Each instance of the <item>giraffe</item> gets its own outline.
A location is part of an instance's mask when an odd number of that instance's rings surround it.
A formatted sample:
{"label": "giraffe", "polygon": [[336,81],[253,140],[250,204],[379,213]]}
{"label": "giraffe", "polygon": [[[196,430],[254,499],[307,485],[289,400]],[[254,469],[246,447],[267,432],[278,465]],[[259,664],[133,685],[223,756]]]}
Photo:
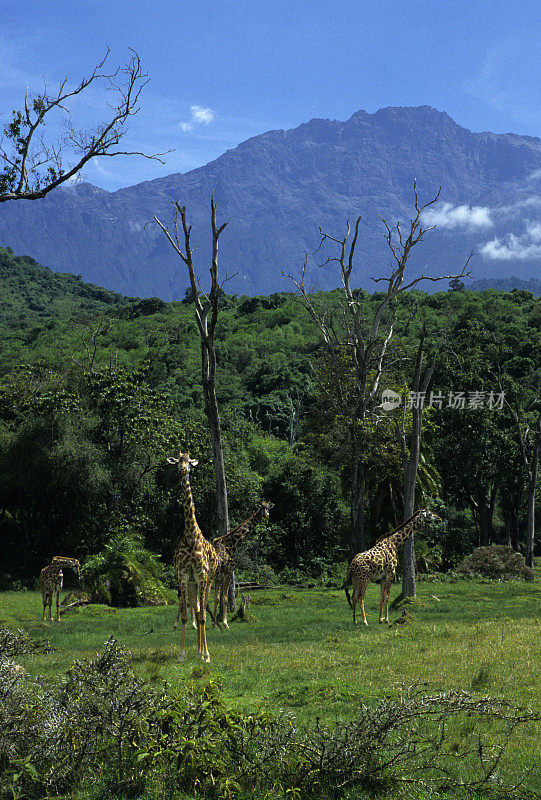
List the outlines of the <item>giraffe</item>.
{"label": "giraffe", "polygon": [[[442,519],[428,509],[419,509],[404,522],[392,531],[384,536],[379,538],[371,549],[356,554],[349,565],[344,588],[348,602],[352,609],[354,624],[357,625],[356,610],[357,601],[360,602],[363,624],[368,625],[366,618],[364,606],[364,598],[369,581],[381,579],[379,622],[388,624],[388,610],[390,590],[394,577],[397,564],[397,550],[413,533],[427,522],[433,522]],[[349,597],[348,587],[351,581],[353,589],[353,602]]]}
{"label": "giraffe", "polygon": [[261,519],[269,520],[269,510],[274,507],[274,503],[262,500],[257,508],[246,520],[224,535],[213,540],[213,544],[219,556],[219,562],[216,574],[215,589],[214,618],[217,614],[218,601],[220,601],[222,609],[222,623],[227,629],[227,613],[228,595],[234,566],[233,557],[236,550],[241,543]]}
{"label": "giraffe", "polygon": [[57,621],[60,622],[59,605],[59,598],[63,585],[63,568],[67,567],[73,569],[80,578],[80,564],[77,559],[55,556],[50,564],[41,570],[39,581],[39,585],[43,600],[43,621],[45,621],[46,611],[47,604],[49,608],[49,622],[52,622],[52,610],[53,594],[56,594],[56,603]]}
{"label": "giraffe", "polygon": [[188,618],[187,603],[188,599],[196,614],[198,637],[198,654],[203,661],[210,662],[206,638],[206,608],[218,561],[218,557],[214,548],[203,536],[196,519],[194,503],[190,485],[189,474],[191,467],[196,466],[198,461],[190,458],[189,453],[180,452],[178,458],[167,458],[169,463],[178,465],[183,483],[185,528],[174,555],[174,565],[179,583],[179,609],[182,621],[181,648],[178,661],[185,659],[185,637]]}
{"label": "giraffe", "polygon": [[[213,617],[217,619],[218,601],[222,605],[222,618],[221,623],[228,629],[227,614],[227,603],[230,584],[234,566],[233,557],[236,550],[241,543],[261,519],[268,519],[270,510],[275,504],[262,500],[255,511],[243,522],[223,536],[215,538],[212,543],[218,556],[218,562],[215,577],[215,597]],[[180,606],[180,594],[179,597],[179,605],[176,619],[173,630],[177,630],[181,611]],[[192,626],[195,627],[195,610],[191,607],[192,621]]]}

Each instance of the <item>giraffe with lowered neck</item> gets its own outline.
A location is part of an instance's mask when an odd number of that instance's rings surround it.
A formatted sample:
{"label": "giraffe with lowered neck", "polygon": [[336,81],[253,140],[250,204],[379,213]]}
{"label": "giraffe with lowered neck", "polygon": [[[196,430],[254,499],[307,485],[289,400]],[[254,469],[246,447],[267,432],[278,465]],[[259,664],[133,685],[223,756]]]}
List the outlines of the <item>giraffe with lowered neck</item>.
{"label": "giraffe with lowered neck", "polygon": [[215,582],[214,618],[217,614],[218,602],[221,602],[222,614],[222,624],[228,628],[227,617],[228,594],[234,568],[233,556],[237,548],[260,521],[269,519],[269,511],[275,504],[262,500],[258,507],[246,520],[224,535],[213,540],[213,544],[219,556],[219,562]]}
{"label": "giraffe with lowered neck", "polygon": [[178,458],[167,458],[169,463],[178,464],[183,486],[183,501],[185,525],[184,530],[174,555],[174,565],[179,584],[179,610],[182,621],[181,646],[179,661],[185,659],[185,640],[188,617],[187,603],[189,598],[190,605],[195,611],[198,636],[198,654],[204,662],[210,661],[206,638],[206,609],[211,588],[218,562],[218,557],[214,548],[204,537],[197,523],[194,504],[189,477],[191,467],[196,466],[198,461],[190,458],[189,453],[180,452]]}
{"label": "giraffe with lowered neck", "polygon": [[[414,532],[429,522],[439,521],[441,518],[427,509],[419,509],[403,523],[389,533],[379,538],[371,549],[361,552],[354,556],[349,565],[344,588],[348,602],[353,611],[353,622],[357,625],[356,606],[360,602],[363,624],[368,625],[366,618],[364,606],[364,599],[367,588],[371,580],[381,579],[379,622],[388,624],[388,610],[390,591],[398,561],[397,556],[397,550]],[[353,602],[350,598],[348,587],[351,582],[353,590]]]}
{"label": "giraffe with lowered neck", "polygon": [[74,570],[79,578],[80,574],[80,564],[77,559],[55,556],[50,564],[41,570],[39,581],[39,586],[41,591],[43,603],[43,621],[45,622],[47,604],[49,609],[49,622],[52,622],[52,609],[53,595],[56,594],[56,620],[60,623],[59,604],[59,599],[63,584],[63,568],[70,568]]}

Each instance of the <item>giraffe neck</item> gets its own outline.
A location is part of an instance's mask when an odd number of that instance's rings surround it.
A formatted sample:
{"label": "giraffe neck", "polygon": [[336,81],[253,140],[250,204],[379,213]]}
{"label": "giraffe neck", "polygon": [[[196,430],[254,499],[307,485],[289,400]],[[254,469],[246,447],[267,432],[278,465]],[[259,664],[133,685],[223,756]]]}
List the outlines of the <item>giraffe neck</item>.
{"label": "giraffe neck", "polygon": [[224,544],[226,545],[229,552],[233,552],[246,537],[252,529],[257,523],[264,509],[259,508],[246,520],[238,526],[226,534],[223,538]]}
{"label": "giraffe neck", "polygon": [[405,542],[415,531],[418,526],[419,528],[419,520],[416,516],[406,522],[403,527],[389,537],[389,541],[397,548]]}
{"label": "giraffe neck", "polygon": [[184,538],[191,542],[192,542],[196,539],[198,528],[195,513],[195,508],[189,478],[188,470],[182,470],[182,477],[184,498],[183,502],[185,523]]}

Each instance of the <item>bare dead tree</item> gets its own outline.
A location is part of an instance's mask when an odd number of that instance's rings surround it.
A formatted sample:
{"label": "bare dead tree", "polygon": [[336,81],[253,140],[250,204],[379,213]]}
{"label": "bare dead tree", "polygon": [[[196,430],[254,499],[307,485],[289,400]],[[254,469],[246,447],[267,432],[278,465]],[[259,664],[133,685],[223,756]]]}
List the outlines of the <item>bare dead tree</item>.
{"label": "bare dead tree", "polygon": [[[414,372],[411,388],[412,396],[412,413],[411,430],[408,437],[406,430],[406,400],[404,404],[401,426],[398,432],[401,452],[404,481],[404,503],[403,520],[408,519],[415,512],[415,493],[421,448],[422,423],[424,400],[435,366],[435,360],[431,361],[423,373],[424,348],[426,336],[426,326],[423,325],[416,357]],[[416,570],[414,546],[414,534],[405,542],[403,554],[403,574],[401,599],[408,597],[415,597],[416,591],[415,574]]]}
{"label": "bare dead tree", "polygon": [[526,411],[537,410],[537,419],[531,424],[527,420],[521,419],[517,410],[507,403],[509,409],[515,423],[522,461],[527,479],[527,512],[526,535],[526,549],[525,558],[526,564],[532,571],[533,577],[535,532],[535,504],[537,485],[538,470],[541,451],[541,412],[539,408],[539,401],[537,398]]}
{"label": "bare dead tree", "polygon": [[[187,267],[193,296],[196,323],[200,332],[202,366],[201,375],[205,412],[207,417],[212,445],[217,497],[219,536],[225,535],[229,529],[227,488],[219,413],[215,387],[216,367],[215,333],[219,310],[219,298],[229,277],[220,284],[218,277],[218,248],[219,238],[228,223],[218,226],[216,220],[216,204],[212,195],[211,202],[212,253],[210,270],[211,280],[210,290],[206,295],[201,291],[193,262],[193,249],[191,243],[191,227],[187,221],[186,207],[175,201],[171,201],[175,209],[172,233],[155,215],[154,219],[165,235],[173,248]],[[181,221],[183,240],[182,244],[178,223],[179,216]]]}
{"label": "bare dead tree", "polygon": [[[414,183],[414,213],[405,231],[399,222],[391,226],[380,216],[385,229],[384,237],[394,261],[389,276],[371,279],[376,283],[386,283],[386,291],[369,319],[363,318],[363,307],[356,290],[352,288],[352,277],[359,234],[360,215],[356,220],[350,241],[351,227],[348,219],[344,238],[332,236],[319,228],[320,242],[314,254],[306,254],[300,277],[284,273],[296,286],[300,300],[321,332],[335,378],[335,407],[342,415],[347,406],[345,386],[341,377],[340,360],[344,352],[349,353],[352,361],[355,387],[355,400],[348,408],[349,418],[348,426],[351,449],[351,555],[365,548],[364,507],[365,503],[366,463],[362,440],[363,428],[367,416],[373,413],[389,346],[393,336],[398,301],[403,294],[413,289],[423,281],[438,281],[464,277],[470,274],[467,269],[472,253],[459,273],[436,277],[421,275],[410,280],[406,279],[406,267],[413,249],[434,226],[423,227],[422,213],[439,199],[440,191],[429,201],[423,204],[419,202],[416,183]],[[310,256],[319,252],[325,242],[336,247],[338,254],[327,258],[319,267],[337,263],[341,282],[342,296],[337,306],[330,308],[318,302],[317,296],[311,295],[306,284],[306,270]]]}
{"label": "bare dead tree", "polygon": [[[119,144],[127,132],[127,121],[138,112],[140,94],[149,79],[142,70],[139,55],[130,48],[131,57],[125,65],[111,72],[104,67],[110,52],[108,47],[105,55],[88,76],[83,78],[73,89],[69,87],[67,78],[63,79],[53,92],[45,84],[41,93],[31,97],[27,90],[23,110],[13,111],[12,121],[5,126],[0,144],[0,203],[12,200],[34,200],[42,198],[58,186],[75,177],[91,159],[100,156],[138,155],[163,162],[160,157],[166,153],[152,154],[120,149]],[[78,130],[70,118],[70,106],[73,100],[83,93],[92,85],[103,82],[112,99],[108,105],[108,118],[92,131]],[[44,125],[53,119],[55,112],[67,114],[62,133],[51,142],[45,137]]]}

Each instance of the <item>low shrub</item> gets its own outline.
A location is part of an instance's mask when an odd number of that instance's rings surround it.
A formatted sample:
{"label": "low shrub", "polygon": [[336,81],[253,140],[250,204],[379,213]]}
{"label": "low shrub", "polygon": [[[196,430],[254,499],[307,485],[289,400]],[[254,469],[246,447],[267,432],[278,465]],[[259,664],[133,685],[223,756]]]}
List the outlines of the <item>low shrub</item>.
{"label": "low shrub", "polygon": [[[293,718],[261,712],[246,713],[229,709],[224,704],[221,683],[209,678],[206,664],[175,692],[165,685],[155,689],[132,672],[129,655],[111,638],[97,657],[76,662],[55,687],[31,682],[25,671],[7,659],[0,661],[0,797],[37,799],[49,795],[136,797],[179,797],[188,795],[220,800],[237,798],[312,799],[344,798],[360,788],[368,797],[390,792],[400,796],[403,789],[429,791],[435,799],[456,788],[461,797],[471,789],[480,797],[493,791],[496,772],[501,797],[512,782],[516,787],[524,776],[505,775],[503,755],[511,736],[520,726],[540,719],[534,714],[485,697],[479,698],[464,692],[426,692],[426,688],[404,688],[400,696],[368,706],[360,703],[354,721],[348,724],[299,726]],[[468,737],[456,740],[457,725],[463,722],[476,731],[474,747]],[[481,686],[486,680],[481,673],[472,679],[472,686]]]}
{"label": "low shrub", "polygon": [[12,657],[26,654],[37,653],[47,653],[51,651],[50,643],[46,640],[42,640],[31,639],[26,633],[19,629],[0,628],[0,658]]}
{"label": "low shrub", "polygon": [[501,545],[492,545],[478,548],[470,555],[463,560],[456,570],[460,576],[473,577],[482,577],[494,579],[507,580],[518,578],[533,579],[532,570],[526,566],[524,558],[510,547]]}

